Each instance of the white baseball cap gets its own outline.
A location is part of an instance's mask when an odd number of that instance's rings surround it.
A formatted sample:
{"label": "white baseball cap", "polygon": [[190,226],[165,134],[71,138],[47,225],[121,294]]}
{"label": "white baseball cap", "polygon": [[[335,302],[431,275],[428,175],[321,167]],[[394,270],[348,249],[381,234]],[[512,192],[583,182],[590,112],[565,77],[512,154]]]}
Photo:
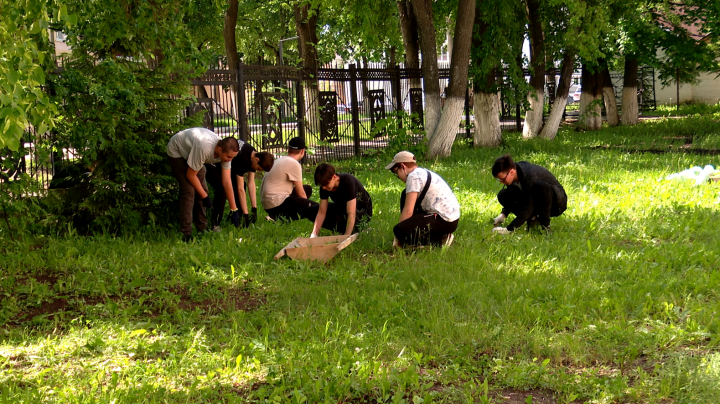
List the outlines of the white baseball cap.
{"label": "white baseball cap", "polygon": [[397,153],[394,157],[392,161],[389,165],[384,168],[390,170],[394,166],[399,163],[405,163],[416,162],[416,158],[411,152],[407,151],[402,151]]}

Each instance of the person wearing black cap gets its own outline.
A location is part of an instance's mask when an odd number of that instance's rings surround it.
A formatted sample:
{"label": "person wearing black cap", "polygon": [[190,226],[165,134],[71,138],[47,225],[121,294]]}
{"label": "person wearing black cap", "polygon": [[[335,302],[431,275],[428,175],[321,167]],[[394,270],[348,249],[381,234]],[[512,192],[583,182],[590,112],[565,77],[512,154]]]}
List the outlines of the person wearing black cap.
{"label": "person wearing black cap", "polygon": [[[255,149],[248,143],[238,140],[240,151],[232,160],[231,173],[232,182],[235,199],[243,213],[242,225],[246,228],[249,224],[257,222],[257,207],[255,177],[256,172],[268,171],[273,167],[274,157],[271,153],[265,152],[257,153]],[[207,173],[206,178],[207,183],[214,189],[212,216],[213,230],[220,231],[219,227],[224,213],[226,196],[221,183],[221,172],[219,164],[206,164]],[[246,197],[246,188],[250,196],[251,212],[248,208]],[[248,181],[246,186],[244,176],[247,172]]]}
{"label": "person wearing black cap", "polygon": [[[499,192],[497,196],[499,202],[502,206],[502,213],[492,221],[494,225],[493,232],[503,234],[510,233],[527,222],[528,231],[536,222],[545,230],[550,230],[550,218],[560,216],[567,209],[567,196],[564,189],[553,174],[543,167],[523,161],[515,163],[511,156],[507,154],[497,159],[492,167],[492,175],[506,187]],[[511,212],[515,215],[515,219],[506,227],[500,226]]]}
{"label": "person wearing black cap", "polygon": [[261,186],[261,202],[269,217],[275,220],[283,218],[289,220],[294,220],[301,218],[315,219],[307,216],[307,209],[318,204],[308,199],[312,193],[312,188],[308,185],[302,185],[302,168],[299,162],[305,155],[306,146],[303,139],[296,137],[288,142],[288,155],[275,161],[270,171],[264,176]]}

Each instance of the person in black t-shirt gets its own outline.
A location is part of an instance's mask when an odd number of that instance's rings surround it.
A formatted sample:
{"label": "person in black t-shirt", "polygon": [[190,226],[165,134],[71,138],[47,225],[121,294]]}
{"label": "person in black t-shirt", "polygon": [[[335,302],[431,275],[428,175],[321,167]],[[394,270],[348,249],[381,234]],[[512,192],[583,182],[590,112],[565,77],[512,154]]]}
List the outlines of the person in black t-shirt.
{"label": "person in black t-shirt", "polygon": [[[273,167],[274,156],[267,152],[258,152],[249,144],[239,140],[240,150],[232,161],[231,174],[233,188],[235,199],[243,213],[242,225],[246,227],[257,220],[257,204],[255,180],[255,172],[269,171]],[[219,165],[206,164],[207,171],[206,180],[214,189],[214,194],[212,216],[213,230],[219,230],[219,225],[223,217],[226,199],[224,190],[221,185],[219,176],[220,170]],[[248,208],[246,197],[246,188],[250,194],[251,210]],[[245,184],[244,175],[248,173],[248,184]]]}
{"label": "person in black t-shirt", "polygon": [[[358,225],[369,222],[372,216],[372,201],[368,193],[358,179],[352,175],[346,173],[336,174],[334,166],[328,164],[320,164],[315,170],[315,183],[320,186],[320,205],[308,208],[306,216],[315,222],[310,238],[317,237],[321,227],[325,228],[334,232],[350,235],[358,231]],[[334,202],[328,202],[329,197]]]}

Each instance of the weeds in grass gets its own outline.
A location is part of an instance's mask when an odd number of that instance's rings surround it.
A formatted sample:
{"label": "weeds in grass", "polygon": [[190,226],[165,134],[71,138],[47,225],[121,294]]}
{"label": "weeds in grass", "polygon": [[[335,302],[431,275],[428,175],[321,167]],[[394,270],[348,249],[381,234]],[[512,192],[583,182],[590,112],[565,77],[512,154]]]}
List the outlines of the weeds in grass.
{"label": "weeds in grass", "polygon": [[[452,248],[394,252],[390,247],[401,185],[376,157],[340,162],[337,169],[357,175],[373,197],[375,209],[369,230],[328,264],[271,259],[290,239],[311,233],[311,222],[301,221],[285,224],[259,223],[247,229],[226,228],[185,245],[173,231],[150,227],[122,237],[28,236],[6,246],[0,262],[0,402],[118,403],[157,402],[508,402],[505,396],[521,402],[653,402],[712,403],[719,394],[720,272],[718,182],[701,186],[660,180],[666,175],[695,165],[719,164],[720,156],[687,153],[636,153],[629,150],[677,147],[676,134],[689,133],[706,148],[715,147],[720,130],[712,118],[648,121],[633,129],[617,128],[591,133],[562,131],[556,141],[522,141],[518,135],[509,135],[503,148],[479,149],[457,145],[450,160],[420,163],[439,173],[453,187],[463,209]],[[548,167],[565,187],[569,197],[569,211],[553,221],[554,234],[547,236],[520,231],[507,236],[492,235],[490,220],[500,209],[494,197],[499,188],[489,172],[493,159],[504,153]]]}

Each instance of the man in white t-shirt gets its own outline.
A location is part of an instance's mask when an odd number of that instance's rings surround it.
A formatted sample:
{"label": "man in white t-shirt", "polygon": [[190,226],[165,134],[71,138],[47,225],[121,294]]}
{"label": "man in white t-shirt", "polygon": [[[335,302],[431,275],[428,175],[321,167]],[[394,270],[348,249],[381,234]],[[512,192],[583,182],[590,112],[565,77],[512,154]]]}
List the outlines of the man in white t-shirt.
{"label": "man in white t-shirt", "polygon": [[265,174],[261,186],[261,201],[264,209],[273,220],[281,219],[294,220],[301,218],[315,219],[307,216],[308,208],[319,204],[308,199],[312,193],[312,186],[302,184],[302,168],[299,162],[305,155],[306,146],[303,139],[296,137],[288,142],[288,155],[280,158],[275,161],[270,171]]}
{"label": "man in white t-shirt", "polygon": [[457,230],[460,214],[460,206],[454,194],[446,182],[437,174],[429,170],[417,166],[415,156],[406,150],[396,154],[392,161],[385,169],[391,170],[400,180],[406,183],[406,188],[402,193],[400,202],[401,212],[399,223],[392,229],[395,237],[392,245],[397,247],[427,245],[450,245],[454,238],[453,233]]}
{"label": "man in white t-shirt", "polygon": [[208,189],[205,179],[206,169],[203,164],[222,162],[222,184],[231,209],[231,221],[238,227],[239,217],[234,196],[230,172],[232,159],[238,154],[239,146],[237,139],[230,137],[223,139],[213,132],[204,128],[191,128],[179,132],[172,136],[167,146],[168,159],[174,175],[179,183],[180,191],[180,225],[184,241],[192,241],[192,225],[193,221],[198,232],[205,232],[207,225],[206,208],[212,207],[213,203],[208,194]]}

